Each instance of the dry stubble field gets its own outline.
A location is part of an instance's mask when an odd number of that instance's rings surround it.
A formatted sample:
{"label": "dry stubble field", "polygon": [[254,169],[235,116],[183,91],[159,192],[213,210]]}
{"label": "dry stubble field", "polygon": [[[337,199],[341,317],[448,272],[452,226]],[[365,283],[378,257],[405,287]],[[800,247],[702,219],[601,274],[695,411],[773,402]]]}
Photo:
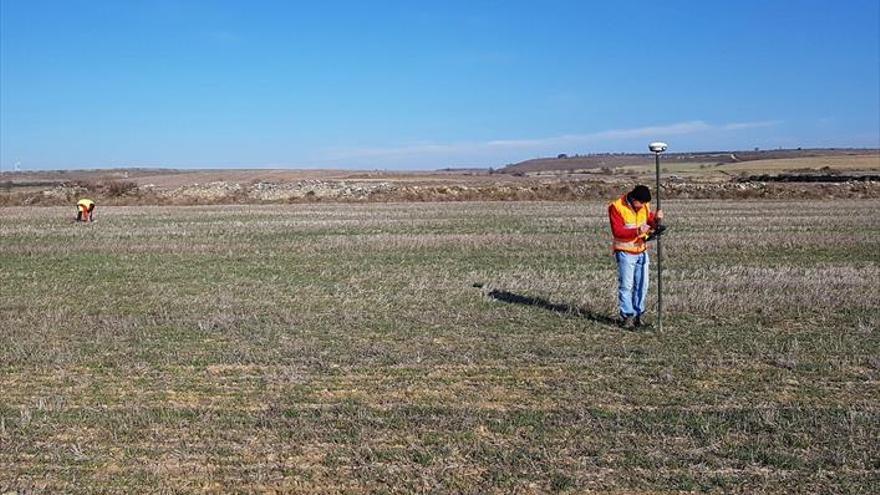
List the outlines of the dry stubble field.
{"label": "dry stubble field", "polygon": [[607,323],[614,309],[615,277],[603,203],[477,203],[99,208],[96,225],[69,224],[73,208],[4,208],[0,217],[0,326],[0,492],[37,493],[229,492],[330,493],[486,493],[715,491],[753,493],[870,493],[880,478],[880,344],[877,282],[880,278],[878,200],[818,202],[664,202],[672,232],[665,242],[666,332],[626,333]]}

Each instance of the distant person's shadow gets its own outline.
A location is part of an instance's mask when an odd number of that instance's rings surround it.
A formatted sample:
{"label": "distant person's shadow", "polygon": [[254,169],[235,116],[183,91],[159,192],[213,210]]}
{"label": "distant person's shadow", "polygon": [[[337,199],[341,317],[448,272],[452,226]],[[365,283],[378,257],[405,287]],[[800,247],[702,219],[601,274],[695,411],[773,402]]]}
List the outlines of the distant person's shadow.
{"label": "distant person's shadow", "polygon": [[506,303],[532,306],[559,313],[586,319],[599,323],[611,325],[616,325],[618,321],[608,316],[597,313],[591,310],[562,303],[554,303],[542,298],[523,295],[501,290],[493,289],[486,295],[490,298]]}

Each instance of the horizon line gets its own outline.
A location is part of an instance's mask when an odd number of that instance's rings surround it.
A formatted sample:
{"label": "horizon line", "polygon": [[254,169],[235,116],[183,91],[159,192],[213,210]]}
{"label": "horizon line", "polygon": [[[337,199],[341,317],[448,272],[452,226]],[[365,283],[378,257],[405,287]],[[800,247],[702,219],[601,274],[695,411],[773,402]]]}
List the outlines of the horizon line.
{"label": "horizon line", "polygon": [[[421,168],[403,169],[381,168],[352,168],[324,167],[299,165],[277,165],[269,164],[254,166],[235,166],[229,167],[217,166],[193,167],[166,165],[104,166],[80,168],[41,168],[10,170],[0,170],[0,174],[10,174],[33,172],[80,172],[110,170],[120,170],[211,171],[247,170],[254,171],[264,170],[268,171],[289,170],[319,171],[358,172],[369,172],[373,171],[412,172],[468,170],[486,170],[503,168],[531,161],[582,158],[597,156],[650,156],[654,154],[649,151],[643,152],[603,152],[568,155],[564,158],[557,156],[538,156],[505,165],[501,167],[470,165],[448,166],[437,168]],[[666,156],[679,155],[707,155],[741,153],[757,153],[787,151],[855,151],[880,153],[880,147],[859,147],[843,146],[841,147],[812,147],[748,149],[668,151],[662,154]]]}

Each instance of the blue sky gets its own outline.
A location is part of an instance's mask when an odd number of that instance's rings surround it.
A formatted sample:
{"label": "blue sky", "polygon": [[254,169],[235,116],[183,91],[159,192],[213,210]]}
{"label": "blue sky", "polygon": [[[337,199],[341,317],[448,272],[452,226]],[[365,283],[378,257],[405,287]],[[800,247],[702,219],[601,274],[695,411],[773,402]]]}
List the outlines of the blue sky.
{"label": "blue sky", "polygon": [[671,151],[797,147],[880,147],[880,12],[877,0],[689,2],[486,1],[400,2],[191,1],[183,0],[76,1],[0,0],[0,168],[38,169],[152,166],[191,168],[226,167],[424,169],[467,166],[498,166],[538,156],[614,151],[643,151],[650,140],[668,140]]}

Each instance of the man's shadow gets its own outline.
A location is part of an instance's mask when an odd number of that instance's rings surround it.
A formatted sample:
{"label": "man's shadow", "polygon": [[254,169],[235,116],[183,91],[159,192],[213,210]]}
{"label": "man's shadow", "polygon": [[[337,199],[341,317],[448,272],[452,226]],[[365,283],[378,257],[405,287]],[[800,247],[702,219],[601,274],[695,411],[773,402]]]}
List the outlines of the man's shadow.
{"label": "man's shadow", "polygon": [[616,325],[617,321],[609,316],[597,313],[591,310],[562,303],[554,303],[542,298],[523,295],[501,290],[493,289],[487,295],[488,297],[502,302],[532,306],[559,313],[586,319],[599,323],[611,325]]}

